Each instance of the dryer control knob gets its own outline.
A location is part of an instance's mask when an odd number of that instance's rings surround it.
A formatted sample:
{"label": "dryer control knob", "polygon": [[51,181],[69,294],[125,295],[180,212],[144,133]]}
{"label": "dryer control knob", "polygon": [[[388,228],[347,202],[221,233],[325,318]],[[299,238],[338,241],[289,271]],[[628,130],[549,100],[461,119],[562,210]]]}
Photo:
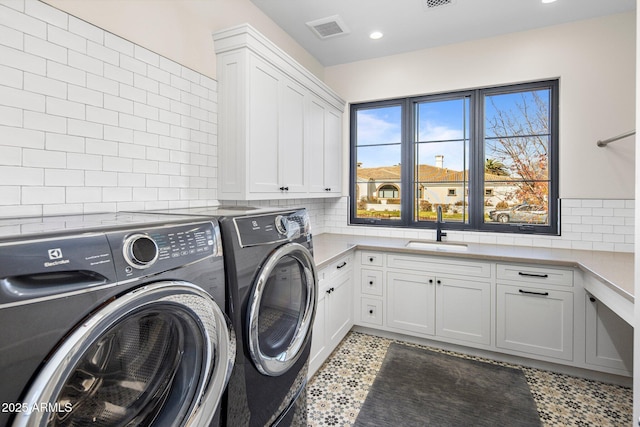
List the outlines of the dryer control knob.
{"label": "dryer control knob", "polygon": [[289,220],[285,217],[281,215],[278,215],[275,219],[275,225],[276,229],[280,234],[287,235],[289,230]]}
{"label": "dryer control knob", "polygon": [[149,267],[155,263],[159,255],[159,250],[157,244],[152,238],[145,234],[138,233],[129,236],[125,240],[123,248],[123,254],[127,263],[133,267],[139,269],[144,269]]}

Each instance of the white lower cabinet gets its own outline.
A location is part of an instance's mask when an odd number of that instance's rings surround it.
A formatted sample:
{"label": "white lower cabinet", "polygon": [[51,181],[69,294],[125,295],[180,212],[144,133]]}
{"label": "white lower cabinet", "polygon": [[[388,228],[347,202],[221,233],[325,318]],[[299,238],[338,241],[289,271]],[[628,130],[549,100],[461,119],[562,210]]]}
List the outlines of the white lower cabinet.
{"label": "white lower cabinet", "polygon": [[567,360],[573,360],[573,293],[569,292],[524,286],[514,286],[497,284],[497,347],[518,351],[530,354],[552,357]]}
{"label": "white lower cabinet", "polygon": [[387,277],[388,301],[388,327],[417,333],[488,345],[491,343],[491,283],[471,281],[467,279],[433,276],[426,274],[412,274],[389,272]]}
{"label": "white lower cabinet", "polygon": [[451,278],[436,278],[436,335],[463,341],[487,345],[491,345],[491,292],[492,284],[488,281],[474,281],[466,279],[462,280]]}
{"label": "white lower cabinet", "polygon": [[585,299],[586,335],[586,364],[598,367],[608,368],[613,373],[624,375],[631,375],[633,371],[633,327],[622,319],[605,305],[591,295],[587,294]]}
{"label": "white lower cabinet", "polygon": [[387,323],[389,327],[422,334],[431,335],[435,334],[435,284],[433,278],[425,274],[407,274],[393,271],[388,273],[387,278]]}
{"label": "white lower cabinet", "polygon": [[319,272],[318,298],[316,314],[313,326],[311,351],[308,377],[312,376],[327,358],[353,326],[353,256],[349,255],[338,260]]}

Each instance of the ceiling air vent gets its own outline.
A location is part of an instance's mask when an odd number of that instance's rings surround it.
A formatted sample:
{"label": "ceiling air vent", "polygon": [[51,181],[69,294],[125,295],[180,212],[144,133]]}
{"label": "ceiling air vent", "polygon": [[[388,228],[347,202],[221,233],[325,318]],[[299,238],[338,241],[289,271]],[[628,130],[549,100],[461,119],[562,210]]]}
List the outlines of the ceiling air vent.
{"label": "ceiling air vent", "polygon": [[305,24],[321,39],[325,39],[349,33],[349,31],[343,21],[338,15],[328,17],[308,22]]}
{"label": "ceiling air vent", "polygon": [[423,0],[423,9],[428,10],[439,7],[453,4],[455,0]]}

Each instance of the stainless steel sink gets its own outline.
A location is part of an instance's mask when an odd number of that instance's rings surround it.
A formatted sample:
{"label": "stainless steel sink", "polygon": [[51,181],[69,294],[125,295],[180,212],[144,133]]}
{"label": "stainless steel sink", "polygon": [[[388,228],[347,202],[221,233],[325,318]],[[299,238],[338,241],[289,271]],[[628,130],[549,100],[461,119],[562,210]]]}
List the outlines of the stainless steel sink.
{"label": "stainless steel sink", "polygon": [[445,251],[454,251],[456,252],[467,251],[468,247],[466,244],[460,243],[439,242],[435,241],[409,241],[406,245],[406,247],[410,248],[430,250]]}

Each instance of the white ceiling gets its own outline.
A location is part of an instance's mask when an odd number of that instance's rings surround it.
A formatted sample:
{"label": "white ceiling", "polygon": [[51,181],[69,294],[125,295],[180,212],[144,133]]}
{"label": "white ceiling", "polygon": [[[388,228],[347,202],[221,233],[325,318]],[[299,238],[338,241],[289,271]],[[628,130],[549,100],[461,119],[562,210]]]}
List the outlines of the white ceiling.
{"label": "white ceiling", "polygon": [[[544,4],[539,0],[453,0],[451,4],[430,8],[425,7],[426,0],[250,0],[325,66],[329,66],[487,37],[635,10],[637,0],[558,0],[554,3]],[[350,32],[349,33],[322,40],[312,32],[305,23],[338,14]],[[375,30],[384,32],[384,38],[377,40],[369,40],[369,34]]]}

